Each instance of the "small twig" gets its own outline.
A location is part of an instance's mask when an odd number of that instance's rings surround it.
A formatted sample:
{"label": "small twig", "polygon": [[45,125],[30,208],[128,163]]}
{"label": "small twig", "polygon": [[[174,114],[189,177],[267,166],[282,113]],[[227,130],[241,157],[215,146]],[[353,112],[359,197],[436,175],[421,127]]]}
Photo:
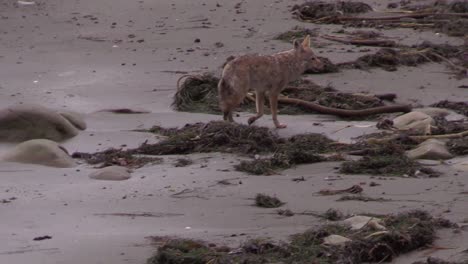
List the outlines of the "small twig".
{"label": "small twig", "polygon": [[347,39],[333,36],[325,35],[320,37],[322,37],[322,38],[342,43],[356,45],[373,46],[392,47],[396,46],[396,42],[389,40],[382,40],[362,39]]}
{"label": "small twig", "polygon": [[380,17],[336,17],[337,20],[344,21],[353,21],[358,20],[375,21],[396,20],[398,20],[404,18],[422,18],[430,16],[439,17],[468,17],[468,13],[416,13],[412,14],[408,14],[396,16]]}

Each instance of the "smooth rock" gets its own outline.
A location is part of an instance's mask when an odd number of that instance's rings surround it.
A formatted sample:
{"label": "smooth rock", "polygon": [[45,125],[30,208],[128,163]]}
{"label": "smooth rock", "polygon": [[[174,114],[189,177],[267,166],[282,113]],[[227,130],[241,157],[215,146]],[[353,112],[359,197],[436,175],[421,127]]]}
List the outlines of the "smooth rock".
{"label": "smooth rock", "polygon": [[46,166],[62,168],[66,168],[75,167],[76,165],[75,161],[71,158],[66,150],[61,146],[55,142],[50,140],[42,139],[34,139],[19,144],[10,151],[5,154],[3,158],[4,161],[23,163],[32,164],[37,164]]}
{"label": "smooth rock", "polygon": [[338,235],[331,235],[326,237],[325,236],[323,244],[330,245],[341,245],[347,242],[351,241],[351,239]]}
{"label": "smooth rock", "polygon": [[416,111],[404,114],[393,119],[393,126],[398,129],[410,132],[412,134],[416,134],[423,135],[431,133],[431,126],[435,123],[432,117],[424,113],[420,112],[414,112]]}
{"label": "smooth rock", "polygon": [[119,166],[110,166],[98,170],[93,172],[89,175],[90,178],[100,180],[120,181],[129,179],[131,176],[129,171],[127,168]]}
{"label": "smooth rock", "polygon": [[444,142],[436,139],[428,139],[419,145],[414,149],[407,151],[406,154],[410,159],[416,159],[437,160],[444,160],[452,158],[453,156],[448,150]]}
{"label": "smooth rock", "polygon": [[[32,139],[47,139],[55,141],[61,141],[76,136],[79,132],[74,123],[83,128],[83,123],[84,121],[69,113],[62,115],[56,111],[42,106],[29,104],[31,105],[16,105],[0,110],[0,141],[9,142],[13,142],[24,141]],[[73,123],[68,120],[73,120]]]}
{"label": "smooth rock", "polygon": [[87,126],[83,116],[82,114],[72,111],[59,111],[61,112],[57,112],[61,115],[66,119],[73,125],[80,130],[86,130]]}

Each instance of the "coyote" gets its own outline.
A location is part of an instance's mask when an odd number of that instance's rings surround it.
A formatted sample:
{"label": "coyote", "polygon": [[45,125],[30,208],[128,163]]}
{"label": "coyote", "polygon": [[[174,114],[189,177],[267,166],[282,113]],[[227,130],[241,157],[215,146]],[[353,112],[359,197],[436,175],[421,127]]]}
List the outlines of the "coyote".
{"label": "coyote", "polygon": [[266,93],[268,93],[273,122],[276,128],[285,128],[286,124],[279,123],[277,116],[277,112],[278,96],[288,83],[297,79],[301,76],[306,69],[313,67],[322,68],[323,64],[315,55],[310,47],[310,37],[308,34],[301,44],[296,40],[293,41],[294,48],[289,50],[270,55],[244,55],[231,60],[224,66],[222,76],[218,84],[219,103],[225,121],[233,122],[233,111],[244,99],[249,90],[255,90],[256,96],[256,115],[249,118],[247,123],[250,125],[264,115],[264,100]]}

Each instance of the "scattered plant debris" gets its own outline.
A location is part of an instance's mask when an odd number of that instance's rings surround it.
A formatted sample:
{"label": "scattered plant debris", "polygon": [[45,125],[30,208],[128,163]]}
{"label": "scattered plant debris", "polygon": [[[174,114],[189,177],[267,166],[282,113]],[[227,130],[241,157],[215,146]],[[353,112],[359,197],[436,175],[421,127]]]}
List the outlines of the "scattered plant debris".
{"label": "scattered plant debris", "polygon": [[[353,231],[349,226],[334,223],[321,226],[292,236],[290,242],[273,243],[267,240],[257,239],[246,242],[238,248],[232,249],[198,241],[179,239],[171,239],[160,243],[157,252],[148,262],[149,264],[196,263],[363,263],[370,262],[374,263],[389,262],[399,255],[431,245],[435,238],[435,231],[442,227],[439,221],[424,211],[415,210],[394,215],[383,216],[381,224],[386,227],[385,231],[376,231],[369,227],[365,227],[358,232]],[[343,245],[327,245],[323,244],[325,238],[331,235],[339,235],[351,239]]]}
{"label": "scattered plant debris", "polygon": [[322,38],[329,40],[346,44],[349,44],[361,46],[370,46],[389,47],[393,47],[397,45],[395,41],[384,39],[375,39],[377,38],[373,37],[370,39],[364,39],[361,37],[346,37],[346,38],[334,36],[327,35],[323,35]]}
{"label": "scattered plant debris", "polygon": [[353,201],[374,202],[382,202],[391,201],[391,199],[380,198],[376,198],[360,195],[346,195],[341,197],[336,201]]}
{"label": "scattered plant debris", "polygon": [[276,208],[281,206],[284,205],[284,202],[283,202],[279,199],[277,197],[273,197],[265,194],[260,194],[260,193],[256,195],[255,200],[255,205],[259,207],[268,208]]}
{"label": "scattered plant debris", "polygon": [[[392,16],[372,16],[366,17],[361,15],[357,16],[354,14],[364,13],[372,10],[372,8],[366,4],[357,2],[347,2],[348,8],[344,8],[340,1],[336,4],[317,1],[308,2],[301,5],[295,5],[292,10],[296,18],[302,21],[316,23],[339,24],[356,27],[397,28],[430,29],[445,33],[451,36],[463,36],[468,35],[468,28],[465,26],[468,20],[468,15],[466,11],[466,1],[448,1],[451,3],[443,3],[443,1],[436,1],[432,5],[408,4],[412,1],[402,1],[402,9],[410,10],[412,13],[403,14]],[[393,7],[399,4],[394,3],[388,6]]]}
{"label": "scattered plant debris", "polygon": [[459,133],[464,131],[468,131],[468,122],[464,120],[460,120],[448,121],[443,117],[433,117],[434,121],[435,124],[431,128],[431,134],[433,135],[437,135],[452,134]]}
{"label": "scattered plant debris", "polygon": [[464,115],[468,117],[468,102],[456,102],[445,100],[442,100],[429,106],[436,107],[450,109],[460,114]]}
{"label": "scattered plant debris", "polygon": [[136,153],[132,150],[128,150],[116,149],[112,148],[100,152],[94,153],[90,153],[76,152],[72,154],[72,158],[82,159],[89,164],[93,165],[100,164],[100,168],[114,165],[123,166],[131,168],[139,168],[149,163],[156,164],[161,163],[164,159],[157,157],[148,157],[135,155]]}
{"label": "scattered plant debris", "polygon": [[363,188],[361,186],[357,185],[353,185],[352,187],[346,189],[336,190],[325,189],[319,191],[319,194],[324,195],[334,195],[343,193],[347,193],[358,194],[363,192]]}
{"label": "scattered plant debris", "polygon": [[468,137],[463,137],[465,138],[454,139],[448,142],[447,145],[449,149],[449,151],[453,154],[462,156],[463,155],[468,155]]}

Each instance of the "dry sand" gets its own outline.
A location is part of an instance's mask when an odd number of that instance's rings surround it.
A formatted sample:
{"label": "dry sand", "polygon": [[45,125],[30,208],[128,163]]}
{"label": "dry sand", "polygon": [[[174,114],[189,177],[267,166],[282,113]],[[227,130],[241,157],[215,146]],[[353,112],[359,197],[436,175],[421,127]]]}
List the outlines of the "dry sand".
{"label": "dry sand", "polygon": [[[259,192],[276,195],[287,203],[284,207],[296,212],[310,211],[321,212],[333,207],[348,213],[394,213],[412,209],[423,209],[456,222],[466,220],[468,177],[441,164],[435,168],[446,173],[442,177],[429,179],[397,178],[371,178],[367,176],[344,176],[342,180],[326,181],[326,177],[337,175],[335,163],[322,163],[296,167],[276,176],[248,176],[231,168],[239,158],[231,155],[211,153],[189,156],[195,163],[187,167],[175,168],[173,164],[177,156],[165,156],[163,164],[143,167],[134,171],[132,179],[121,182],[96,181],[87,178],[93,167],[83,164],[73,169],[56,169],[39,166],[0,162],[0,199],[17,198],[8,203],[0,203],[0,263],[67,263],[142,263],[155,251],[146,237],[163,235],[200,238],[231,245],[259,236],[281,239],[321,223],[320,219],[310,216],[278,217],[273,210],[253,207],[251,199]],[[234,8],[237,2],[207,0],[141,1],[113,0],[40,0],[31,5],[16,6],[16,1],[7,0],[0,2],[0,106],[4,107],[16,103],[37,103],[56,108],[63,108],[85,113],[89,129],[63,144],[69,151],[91,152],[119,146],[135,147],[146,140],[157,141],[155,135],[130,131],[155,125],[167,127],[183,125],[189,122],[219,120],[221,116],[173,112],[170,106],[179,74],[171,71],[195,72],[218,71],[227,56],[250,52],[270,53],[289,48],[288,44],[271,39],[277,34],[298,25],[316,29],[318,25],[304,24],[292,19],[288,10],[292,4],[302,2],[280,0],[272,1],[243,0],[239,15]],[[397,72],[348,70],[339,73],[312,76],[320,84],[332,83],[337,89],[345,91],[393,92],[398,94],[398,101],[425,105],[444,99],[455,100],[468,99],[466,89],[456,88],[465,82],[451,78],[442,64],[427,64],[417,68],[400,68]],[[279,116],[289,127],[279,132],[282,137],[306,132],[323,133],[332,138],[348,143],[356,136],[377,131],[374,122],[344,122],[330,116],[310,115],[306,116]],[[459,260],[468,258],[462,251],[468,249],[468,233],[455,233],[440,232],[436,245],[448,249],[418,251],[398,258],[394,263],[411,263],[431,255],[450,260]],[[316,196],[316,192],[324,188],[345,188],[361,182],[366,195],[392,199],[388,202],[336,202],[337,196]],[[430,31],[419,33],[409,30],[388,30],[387,35],[397,37],[401,43],[412,44],[427,40],[439,43],[461,44],[460,39],[437,35]],[[317,41],[331,44],[317,51],[335,62],[347,61],[363,54],[359,49],[321,40]],[[96,111],[116,107],[148,109],[149,114],[119,115]],[[389,1],[366,1],[376,8],[383,9]],[[272,127],[270,116],[260,119],[257,125]],[[340,26],[322,26],[320,33],[329,33]],[[236,121],[245,123],[248,115],[242,112]],[[33,241],[34,237],[50,235],[49,240]],[[232,185],[224,186],[216,183],[229,178]],[[305,182],[292,182],[292,177],[305,177]],[[12,145],[0,144],[0,154]],[[117,215],[150,213],[135,217]],[[369,188],[371,180],[382,185]],[[217,41],[225,45],[220,48],[215,47]],[[323,126],[313,126],[317,121]]]}

